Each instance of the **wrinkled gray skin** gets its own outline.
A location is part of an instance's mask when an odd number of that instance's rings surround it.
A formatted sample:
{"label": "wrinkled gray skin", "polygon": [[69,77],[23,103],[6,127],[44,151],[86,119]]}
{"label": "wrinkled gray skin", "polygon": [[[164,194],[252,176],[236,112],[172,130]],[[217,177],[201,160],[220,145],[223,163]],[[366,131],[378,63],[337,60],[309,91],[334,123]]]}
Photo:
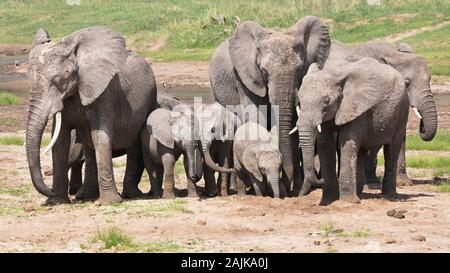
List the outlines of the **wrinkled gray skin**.
{"label": "wrinkled gray skin", "polygon": [[[174,185],[174,166],[179,157],[183,155],[185,169],[188,182],[188,196],[193,197],[198,196],[195,185],[202,177],[203,167],[202,156],[200,146],[194,138],[193,130],[194,120],[194,116],[192,107],[183,104],[179,104],[174,107],[172,111],[162,108],[154,110],[147,119],[147,126],[141,131],[141,139],[144,162],[151,182],[151,195],[155,198],[171,198],[175,198]],[[164,189],[162,192],[163,179],[164,177]]]}
{"label": "wrinkled gray skin", "polygon": [[298,150],[297,136],[288,134],[294,125],[296,120],[295,103],[297,90],[301,84],[301,80],[312,63],[318,63],[320,67],[327,59],[330,43],[328,29],[315,16],[309,16],[301,19],[286,32],[272,29],[265,29],[256,22],[248,21],[240,24],[230,38],[222,43],[217,49],[212,58],[209,72],[214,100],[223,105],[240,105],[244,107],[250,106],[269,105],[279,106],[279,149],[282,154],[283,170],[283,182],[287,189],[291,189],[294,180],[294,189],[298,189],[301,185],[300,154],[293,154],[293,150]]}
{"label": "wrinkled gray skin", "polygon": [[[369,149],[378,149],[384,145],[385,167],[385,174],[383,179],[382,192],[385,196],[396,197],[396,173],[398,156],[405,136],[409,102],[405,87],[405,83],[401,74],[390,66],[383,64],[371,58],[362,58],[361,60],[351,63],[343,61],[329,62],[323,70],[309,73],[305,77],[298,93],[301,108],[297,125],[299,132],[299,139],[303,153],[303,160],[305,172],[305,180],[314,180],[314,145],[317,139],[320,160],[321,172],[325,182],[321,204],[327,204],[338,199],[356,203],[360,200],[357,194],[362,192],[362,187],[356,183],[362,180],[364,156]],[[336,137],[338,130],[341,159],[339,181],[336,176]],[[320,124],[322,132],[318,133],[317,125]]]}
{"label": "wrinkled gray skin", "polygon": [[[127,154],[127,168],[124,180],[124,188],[129,184],[127,180],[139,172],[128,168],[128,166],[138,166],[140,153],[139,134],[149,112],[156,103],[156,86],[152,70],[143,57],[129,56],[124,39],[118,34],[105,27],[91,27],[74,32],[57,43],[51,42],[47,31],[39,29],[35,37],[29,57],[29,64],[27,76],[31,87],[30,107],[27,124],[26,141],[27,158],[33,184],[38,191],[49,198],[48,203],[69,203],[67,174],[70,145],[70,131],[76,129],[78,138],[85,148],[84,155],[87,170],[85,182],[79,192],[78,199],[90,199],[89,193],[94,193],[96,187],[94,178],[97,174],[100,204],[120,202],[122,199],[116,189],[112,167],[112,151],[126,150]],[[52,150],[53,168],[54,172],[52,189],[45,185],[42,178],[40,163],[40,145],[43,132],[48,119],[54,117],[57,112],[61,112],[62,122],[60,134]]]}
{"label": "wrinkled gray skin", "polygon": [[271,134],[262,126],[253,122],[249,122],[240,126],[236,132],[233,146],[234,168],[237,178],[238,190],[238,194],[246,194],[245,186],[249,181],[252,184],[256,195],[263,196],[271,195],[276,198],[280,198],[280,181],[281,159],[281,153],[271,145]]}
{"label": "wrinkled gray skin", "polygon": [[[412,47],[404,43],[399,43],[396,49],[389,44],[381,42],[371,42],[359,45],[347,45],[333,40],[328,61],[339,60],[344,60],[352,62],[360,59],[364,57],[370,57],[389,65],[396,69],[406,79],[406,88],[410,102],[410,105],[417,108],[423,118],[420,123],[419,131],[421,138],[425,141],[429,141],[433,139],[437,130],[437,117],[435,103],[431,92],[430,81],[430,74],[425,59],[416,53]],[[376,157],[378,150],[370,152],[371,156],[366,167],[366,174],[369,182],[376,182]],[[399,164],[399,169],[398,178],[404,183],[409,184],[410,181],[406,174],[405,161],[405,148],[403,144]]]}
{"label": "wrinkled gray skin", "polygon": [[[84,152],[82,143],[76,143],[76,131],[72,129],[71,136],[71,143],[69,155],[69,166],[71,175],[69,181],[69,194],[76,194],[81,187],[83,179],[82,176],[82,166],[84,162],[84,158],[83,154]],[[137,198],[142,196],[142,192],[139,190],[138,185],[140,181],[144,167],[143,159],[135,162],[140,164],[138,166],[134,166],[130,169],[136,170],[136,174],[132,176],[133,180],[129,182],[128,186],[124,188],[126,190],[121,193],[122,198],[130,199]],[[162,108],[172,110],[177,105],[181,103],[178,98],[166,93],[158,92],[157,97],[157,108]],[[113,157],[118,157],[124,155],[125,151],[113,151]],[[93,193],[89,193],[88,195],[98,197],[98,187]],[[98,185],[97,178],[97,173],[90,179],[94,179],[96,184]],[[95,168],[94,170],[88,170],[87,173],[96,172]]]}
{"label": "wrinkled gray skin", "polygon": [[[227,196],[230,184],[231,178],[229,174],[233,172],[232,166],[233,166],[232,150],[234,133],[240,124],[240,120],[235,114],[216,102],[208,105],[203,105],[203,109],[195,109],[197,118],[200,123],[195,131],[200,131],[200,136],[202,151],[204,159],[204,169],[205,191],[206,195],[210,196],[214,196],[219,193],[223,196]],[[219,172],[217,183],[213,172]]]}

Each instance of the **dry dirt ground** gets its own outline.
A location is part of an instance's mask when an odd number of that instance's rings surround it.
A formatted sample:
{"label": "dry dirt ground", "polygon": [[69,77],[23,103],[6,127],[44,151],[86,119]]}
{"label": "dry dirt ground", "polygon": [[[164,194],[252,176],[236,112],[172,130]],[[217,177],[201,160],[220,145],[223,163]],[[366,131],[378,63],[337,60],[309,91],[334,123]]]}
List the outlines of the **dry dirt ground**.
{"label": "dry dirt ground", "polygon": [[[220,252],[419,252],[450,252],[450,193],[439,193],[427,178],[414,181],[414,186],[397,188],[401,198],[394,202],[381,198],[379,189],[366,189],[361,205],[337,202],[327,207],[319,206],[321,190],[316,190],[306,197],[280,200],[268,198],[248,196],[244,197],[233,196],[203,199],[187,198],[178,198],[174,200],[131,200],[118,205],[97,207],[91,202],[49,207],[41,205],[46,201],[31,186],[23,146],[0,146],[0,252],[40,252],[121,251],[121,249],[102,249],[102,245],[92,240],[96,234],[114,227],[133,238],[136,244],[155,244],[160,246],[153,251]],[[125,161],[123,157],[115,160],[115,173],[117,181],[122,181]],[[387,216],[388,210],[405,210],[403,219]],[[43,156],[43,171],[51,169],[50,156]],[[177,180],[177,187],[185,188],[185,179],[180,175]],[[141,186],[144,191],[148,190],[148,180],[144,179]],[[146,251],[145,249],[135,248],[130,251]],[[46,176],[46,182],[51,181],[51,177]]]}

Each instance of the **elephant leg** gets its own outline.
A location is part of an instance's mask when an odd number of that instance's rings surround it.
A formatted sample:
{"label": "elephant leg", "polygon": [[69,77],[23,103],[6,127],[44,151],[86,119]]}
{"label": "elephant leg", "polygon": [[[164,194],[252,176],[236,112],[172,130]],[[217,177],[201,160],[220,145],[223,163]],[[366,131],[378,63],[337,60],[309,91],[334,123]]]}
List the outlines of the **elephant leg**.
{"label": "elephant leg", "polygon": [[97,165],[99,188],[100,195],[97,202],[100,204],[104,204],[117,203],[123,201],[117,190],[114,178],[112,159],[111,140],[110,136],[108,133],[109,130],[103,129],[99,129],[91,131],[91,135],[95,149],[95,156]]}
{"label": "elephant leg", "polygon": [[327,205],[339,199],[339,184],[338,179],[336,173],[336,152],[337,134],[327,127],[329,126],[324,123],[323,126],[323,132],[318,135],[317,139],[321,173],[324,180],[324,187],[322,193],[321,205]]}
{"label": "elephant leg", "polygon": [[205,189],[205,193],[207,196],[211,196],[211,197],[216,195],[218,191],[216,183],[216,180],[214,175],[214,171],[210,168],[204,164],[204,173]]}
{"label": "elephant leg", "polygon": [[241,196],[246,195],[246,186],[245,182],[246,178],[243,172],[241,171],[239,171],[235,173],[236,180],[237,186],[237,194]]}
{"label": "elephant leg", "polygon": [[[197,190],[196,183],[190,179],[188,175],[186,175],[187,183],[188,197],[194,198],[199,197],[198,191]],[[183,157],[183,162],[185,170],[188,170],[189,168],[188,164],[187,157]]]}
{"label": "elephant leg", "polygon": [[361,196],[363,191],[364,185],[365,185],[367,180],[366,177],[366,173],[365,166],[366,168],[366,163],[369,159],[368,151],[363,149],[359,149],[358,155],[357,166],[357,193],[360,198]]}
{"label": "elephant leg", "polygon": [[69,194],[73,195],[76,194],[81,187],[82,185],[82,169],[83,161],[80,160],[73,163],[71,167],[70,181],[69,184]]}
{"label": "elephant leg", "polygon": [[354,203],[360,203],[360,199],[357,195],[357,166],[359,147],[358,142],[351,136],[347,134],[340,134],[341,162],[339,180],[339,199],[342,200]]}
{"label": "elephant leg", "polygon": [[[230,179],[230,174],[224,173],[219,173],[220,192],[221,196],[228,196],[228,190]],[[223,164],[220,164],[225,168],[230,168],[230,157],[229,153],[226,153],[221,161],[223,161]]]}
{"label": "elephant leg", "polygon": [[384,151],[385,165],[385,172],[383,177],[382,186],[382,193],[385,197],[389,198],[396,198],[397,194],[396,189],[397,167],[399,154],[401,149],[401,143],[397,143],[393,142],[395,143],[388,144],[383,147]]}
{"label": "elephant leg", "polygon": [[168,153],[167,153],[162,156],[163,167],[164,169],[164,180],[163,184],[164,188],[163,193],[163,198],[170,199],[176,198],[175,197],[175,188],[174,173],[175,159],[173,155]]}
{"label": "elephant leg", "polygon": [[366,179],[366,184],[369,184],[380,183],[376,175],[377,163],[377,156],[379,149],[380,148],[374,148],[369,151],[369,155],[366,158],[364,166],[365,177]]}
{"label": "elephant leg", "polygon": [[150,195],[153,199],[157,199],[162,197],[162,183],[164,175],[164,169],[162,165],[154,163],[155,162],[150,162],[149,164],[145,163],[146,167],[148,173],[151,186],[151,189],[149,193]]}
{"label": "elephant leg", "polygon": [[397,182],[396,182],[398,186],[410,186],[412,185],[412,181],[410,179],[407,174],[406,167],[406,161],[405,154],[406,146],[405,148],[406,141],[406,137],[405,135],[402,145],[399,155],[398,161],[397,172]]}
{"label": "elephant leg", "polygon": [[124,178],[123,185],[122,197],[128,199],[138,198],[142,196],[142,191],[137,187],[141,179],[143,170],[144,170],[144,166],[141,146],[139,138],[134,145],[127,151],[127,158],[125,174]]}
{"label": "elephant leg", "polygon": [[255,178],[251,175],[250,178],[251,181],[255,192],[256,197],[257,196],[263,196],[264,189],[263,191],[262,187],[262,183]]}
{"label": "elephant leg", "polygon": [[84,181],[81,187],[77,193],[75,198],[80,201],[91,200],[96,200],[99,196],[99,189],[98,182],[97,167],[95,155],[95,151],[86,147],[83,150],[83,155],[85,159],[85,168]]}
{"label": "elephant leg", "polygon": [[71,139],[71,131],[68,127],[67,122],[62,122],[60,131],[59,136],[55,144],[52,149],[53,180],[53,184],[52,189],[56,196],[48,198],[46,202],[49,205],[68,203],[70,203],[70,200],[68,196],[68,191],[69,181],[68,176],[69,158],[69,154]]}

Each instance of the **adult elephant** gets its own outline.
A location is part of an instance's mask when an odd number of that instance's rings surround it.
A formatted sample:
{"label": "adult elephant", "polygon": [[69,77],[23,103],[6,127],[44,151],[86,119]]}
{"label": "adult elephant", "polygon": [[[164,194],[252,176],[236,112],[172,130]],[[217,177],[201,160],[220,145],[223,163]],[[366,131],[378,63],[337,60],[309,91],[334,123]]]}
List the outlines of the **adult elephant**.
{"label": "adult elephant", "polygon": [[309,16],[301,19],[285,32],[265,28],[253,21],[244,22],[239,25],[229,39],[223,42],[218,48],[212,58],[209,71],[214,100],[223,105],[262,106],[260,105],[278,106],[279,111],[278,130],[279,149],[282,155],[283,175],[283,182],[289,191],[295,174],[297,183],[300,184],[299,155],[291,152],[298,149],[297,138],[288,134],[296,122],[295,95],[308,68],[314,62],[322,66],[327,58],[330,45],[330,40],[328,30],[317,17]]}
{"label": "adult elephant", "polygon": [[[65,37],[58,43],[52,42],[46,30],[41,29],[37,31],[29,57],[28,78],[31,88],[31,95],[26,134],[26,146],[27,158],[33,184],[40,193],[48,197],[48,203],[69,203],[67,169],[71,138],[70,133],[72,129],[76,129],[77,135],[86,150],[85,155],[86,166],[95,165],[95,168],[87,168],[98,174],[99,204],[120,202],[122,200],[116,188],[112,166],[112,151],[127,150],[127,167],[139,164],[128,164],[131,161],[139,161],[140,144],[138,140],[140,131],[148,115],[156,101],[156,85],[152,70],[144,58],[129,54],[124,39],[117,33],[105,27],[90,27],[75,32]],[[54,131],[51,142],[54,176],[51,190],[42,180],[39,149],[44,128],[49,118],[54,118]],[[83,184],[82,189],[92,187],[93,179],[89,179]],[[126,173],[135,174],[139,172],[127,169]]]}
{"label": "adult elephant", "polygon": [[[373,42],[357,45],[347,45],[333,40],[331,47],[330,55],[327,61],[344,60],[352,62],[357,61],[365,57],[370,57],[376,59],[381,63],[388,64],[399,72],[405,79],[405,86],[409,99],[410,105],[420,118],[419,134],[424,141],[431,141],[435,136],[437,129],[437,116],[435,104],[431,90],[430,81],[430,74],[425,59],[421,56],[409,45],[405,43],[399,43],[396,48],[384,42]],[[406,174],[405,159],[405,145],[404,143],[399,157],[398,182],[409,184],[410,182]],[[375,169],[376,171],[376,158],[378,150],[371,151],[369,160],[366,169],[366,177],[376,180]]]}

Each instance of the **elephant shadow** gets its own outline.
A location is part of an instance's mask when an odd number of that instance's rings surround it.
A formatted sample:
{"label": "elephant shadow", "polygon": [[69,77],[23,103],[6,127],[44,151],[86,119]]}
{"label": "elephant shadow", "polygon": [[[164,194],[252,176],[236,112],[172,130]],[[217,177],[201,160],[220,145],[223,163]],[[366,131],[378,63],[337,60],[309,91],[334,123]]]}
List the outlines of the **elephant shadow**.
{"label": "elephant shadow", "polygon": [[[396,198],[386,198],[391,202],[416,202],[418,201],[413,199],[415,198],[426,197],[435,197],[435,195],[426,193],[398,193]],[[387,199],[382,195],[381,191],[380,193],[375,193],[363,192],[360,197],[362,200],[365,199]]]}

